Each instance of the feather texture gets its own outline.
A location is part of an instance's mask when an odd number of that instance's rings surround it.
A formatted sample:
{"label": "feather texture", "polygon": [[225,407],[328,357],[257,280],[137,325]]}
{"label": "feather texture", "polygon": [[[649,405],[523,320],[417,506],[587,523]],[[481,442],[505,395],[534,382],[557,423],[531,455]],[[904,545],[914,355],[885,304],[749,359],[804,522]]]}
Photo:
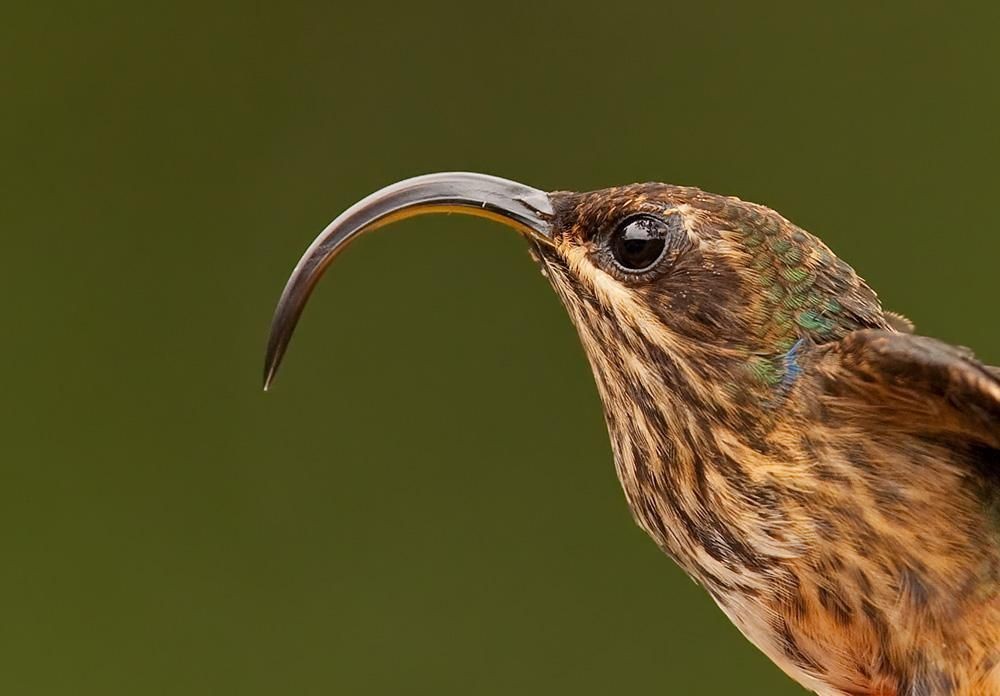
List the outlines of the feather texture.
{"label": "feather texture", "polygon": [[[981,365],[967,351],[915,334],[909,320],[883,310],[871,288],[819,240],[765,207],[688,188],[645,183],[586,194],[554,194],[558,210],[555,248],[539,245],[536,255],[576,326],[602,398],[620,481],[637,523],[713,596],[723,610],[754,643],[802,684],[820,694],[1000,696],[1000,370]],[[637,213],[682,217],[681,238],[670,242],[664,262],[652,273],[632,277],[607,260],[607,240],[621,220]]]}

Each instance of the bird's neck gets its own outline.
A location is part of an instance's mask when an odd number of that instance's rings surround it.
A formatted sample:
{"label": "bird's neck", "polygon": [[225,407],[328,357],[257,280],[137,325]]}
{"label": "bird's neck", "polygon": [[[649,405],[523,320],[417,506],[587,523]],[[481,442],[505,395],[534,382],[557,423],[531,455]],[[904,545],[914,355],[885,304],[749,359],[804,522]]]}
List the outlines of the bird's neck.
{"label": "bird's neck", "polygon": [[715,595],[726,593],[737,580],[748,591],[768,587],[774,558],[787,555],[794,535],[782,536],[783,520],[777,518],[776,491],[767,479],[757,475],[751,459],[766,457],[766,433],[773,415],[767,403],[779,390],[755,377],[745,353],[675,341],[669,350],[647,346],[636,351],[635,342],[626,342],[611,356],[584,335],[584,342],[603,402],[613,448],[617,473],[636,521],[672,557]]}

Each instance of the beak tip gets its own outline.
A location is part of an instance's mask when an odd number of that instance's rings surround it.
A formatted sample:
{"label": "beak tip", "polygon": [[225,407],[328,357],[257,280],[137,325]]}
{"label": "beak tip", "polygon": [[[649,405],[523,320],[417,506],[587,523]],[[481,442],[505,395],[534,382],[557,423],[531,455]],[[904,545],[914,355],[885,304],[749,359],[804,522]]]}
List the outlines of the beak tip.
{"label": "beak tip", "polygon": [[265,393],[270,391],[274,381],[277,371],[277,362],[269,359],[265,365],[262,388]]}

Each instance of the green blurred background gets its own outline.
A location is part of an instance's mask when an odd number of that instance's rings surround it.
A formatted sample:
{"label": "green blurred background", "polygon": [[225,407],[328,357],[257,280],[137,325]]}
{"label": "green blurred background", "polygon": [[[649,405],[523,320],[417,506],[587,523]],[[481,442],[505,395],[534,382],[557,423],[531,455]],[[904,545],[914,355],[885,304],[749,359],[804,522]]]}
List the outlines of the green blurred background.
{"label": "green blurred background", "polygon": [[986,359],[1000,362],[1000,331],[994,318],[1000,49],[996,4],[898,3],[894,6],[659,2],[525,6],[458,3],[95,3],[8,6],[0,29],[4,334],[0,692],[7,694],[802,694],[740,635],[706,597],[633,526],[615,478],[596,392],[572,327],[516,235],[488,222],[457,217],[409,221],[361,241],[328,274],[306,314],[274,393],[259,389],[264,340],[275,299],[299,254],[328,220],[361,196],[405,176],[448,169],[484,170],[545,188],[585,189],[649,179],[696,185],[768,204],[825,239],[924,332],[972,346]]}

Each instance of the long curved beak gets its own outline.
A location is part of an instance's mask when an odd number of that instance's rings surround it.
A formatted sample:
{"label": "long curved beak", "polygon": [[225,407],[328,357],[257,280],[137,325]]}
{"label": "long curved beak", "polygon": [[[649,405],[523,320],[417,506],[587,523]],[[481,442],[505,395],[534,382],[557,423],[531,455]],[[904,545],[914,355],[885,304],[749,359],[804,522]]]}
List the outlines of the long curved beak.
{"label": "long curved beak", "polygon": [[496,220],[516,229],[540,243],[552,244],[552,220],[554,212],[549,196],[544,192],[509,180],[477,173],[454,172],[433,174],[411,178],[379,190],[350,207],[326,227],[305,252],[288,279],[273,316],[266,352],[264,375],[264,390],[271,385],[301,313],[314,287],[331,261],[354,239],[363,233],[406,218],[429,213],[461,213]]}

